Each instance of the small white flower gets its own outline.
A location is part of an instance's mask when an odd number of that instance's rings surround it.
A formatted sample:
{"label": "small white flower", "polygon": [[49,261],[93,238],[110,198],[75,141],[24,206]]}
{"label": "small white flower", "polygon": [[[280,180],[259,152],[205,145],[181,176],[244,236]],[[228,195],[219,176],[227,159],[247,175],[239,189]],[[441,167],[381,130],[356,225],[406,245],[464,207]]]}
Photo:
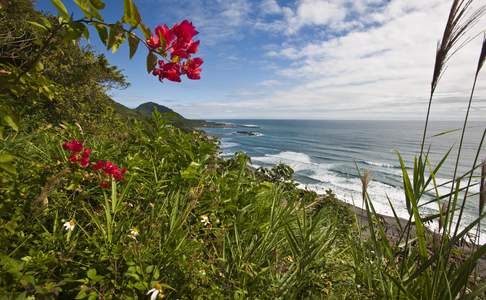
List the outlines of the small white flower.
{"label": "small white flower", "polygon": [[207,215],[203,215],[199,218],[201,219],[200,222],[203,223],[204,226],[207,226],[211,224],[208,216]]}
{"label": "small white flower", "polygon": [[153,286],[155,287],[151,289],[147,292],[147,295],[150,295],[150,299],[153,300],[157,299],[160,293],[160,297],[163,298],[164,296],[162,288],[159,283],[157,283]]}
{"label": "small white flower", "polygon": [[135,239],[139,236],[139,232],[137,228],[135,227],[134,227],[130,229],[130,237],[134,239]]}
{"label": "small white flower", "polygon": [[73,231],[76,223],[74,220],[70,220],[70,221],[64,223],[63,226],[66,231]]}

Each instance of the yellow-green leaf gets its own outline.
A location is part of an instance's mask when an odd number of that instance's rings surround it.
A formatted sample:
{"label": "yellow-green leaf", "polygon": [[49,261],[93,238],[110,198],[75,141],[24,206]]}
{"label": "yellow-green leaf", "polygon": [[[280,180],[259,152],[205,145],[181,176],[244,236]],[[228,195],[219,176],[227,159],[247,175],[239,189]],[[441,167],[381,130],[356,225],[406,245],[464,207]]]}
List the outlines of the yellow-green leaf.
{"label": "yellow-green leaf", "polygon": [[10,163],[14,161],[15,160],[15,156],[12,155],[7,153],[2,153],[4,154],[0,154],[0,163],[3,164]]}
{"label": "yellow-green leaf", "polygon": [[2,169],[8,173],[13,174],[11,175],[15,175],[16,174],[16,170],[14,166],[11,164],[6,164],[0,163],[0,169]]}
{"label": "yellow-green leaf", "polygon": [[129,57],[132,58],[136,52],[140,41],[137,37],[135,37],[133,33],[129,33],[128,36],[129,45],[130,51]]}
{"label": "yellow-green leaf", "polygon": [[125,41],[126,37],[125,32],[121,30],[121,27],[119,31],[118,31],[114,37],[114,41],[112,42],[111,49],[112,53],[115,53],[123,43]]}
{"label": "yellow-green leaf", "polygon": [[90,0],[91,4],[98,9],[100,9],[100,10],[105,8],[105,3],[101,0]]}
{"label": "yellow-green leaf", "polygon": [[124,14],[123,21],[127,23],[134,27],[136,27],[140,24],[141,20],[140,15],[137,8],[134,3],[133,0],[124,0]]}
{"label": "yellow-green leaf", "polygon": [[146,39],[149,39],[151,37],[151,33],[147,26],[145,26],[142,22],[141,24],[140,22],[139,27],[142,31],[144,34]]}
{"label": "yellow-green leaf", "polygon": [[15,131],[18,132],[19,130],[19,129],[16,123],[10,115],[6,115],[3,117],[3,121],[10,127]]}
{"label": "yellow-green leaf", "polygon": [[55,7],[61,16],[65,17],[65,18],[69,19],[69,14],[65,6],[61,0],[51,0],[52,3]]}
{"label": "yellow-green leaf", "polygon": [[48,28],[45,26],[39,23],[32,21],[27,21],[27,23],[28,23],[39,29],[43,31],[48,31]]}
{"label": "yellow-green leaf", "polygon": [[92,16],[90,11],[88,5],[85,0],[74,0],[74,2],[83,12],[86,18],[91,18]]}

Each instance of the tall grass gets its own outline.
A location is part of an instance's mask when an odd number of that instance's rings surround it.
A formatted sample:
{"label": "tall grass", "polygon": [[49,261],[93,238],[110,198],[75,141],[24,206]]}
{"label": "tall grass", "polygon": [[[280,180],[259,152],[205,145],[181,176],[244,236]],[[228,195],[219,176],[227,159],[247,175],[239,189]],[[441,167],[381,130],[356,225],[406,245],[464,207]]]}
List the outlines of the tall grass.
{"label": "tall grass", "polygon": [[[421,143],[419,156],[414,158],[411,175],[403,158],[397,151],[402,171],[404,194],[409,217],[404,227],[395,213],[396,228],[399,232],[399,238],[393,238],[385,234],[384,226],[376,220],[378,216],[366,191],[367,181],[366,171],[362,176],[363,190],[363,199],[368,217],[368,229],[370,233],[370,241],[361,240],[357,244],[355,251],[355,265],[364,265],[376,272],[368,272],[369,276],[364,276],[367,284],[378,290],[384,298],[391,299],[474,299],[485,295],[486,283],[475,283],[472,275],[477,263],[486,253],[486,245],[478,245],[461,254],[457,250],[459,244],[466,234],[477,226],[479,233],[480,223],[485,215],[483,211],[484,199],[482,192],[484,188],[483,180],[479,200],[478,218],[468,224],[463,224],[463,214],[466,203],[473,200],[468,189],[473,186],[472,179],[479,166],[477,165],[485,136],[478,141],[478,148],[471,169],[463,175],[458,176],[458,168],[462,155],[465,134],[476,87],[486,55],[486,41],[483,42],[471,89],[455,158],[450,191],[444,195],[440,194],[435,177],[449,156],[450,150],[445,154],[436,166],[432,166],[426,146],[426,138],[434,94],[441,78],[452,56],[471,40],[466,35],[485,14],[485,6],[481,5],[473,10],[473,1],[453,0],[443,36],[437,49],[425,124]],[[436,202],[439,213],[432,215],[423,215],[420,209],[424,204],[423,196],[430,191],[434,192],[434,199],[426,203]],[[359,261],[368,254],[367,246],[372,249],[375,259],[373,265]],[[437,219],[440,231],[433,233],[427,230],[426,223]],[[460,186],[463,178],[468,178],[467,186]]]}

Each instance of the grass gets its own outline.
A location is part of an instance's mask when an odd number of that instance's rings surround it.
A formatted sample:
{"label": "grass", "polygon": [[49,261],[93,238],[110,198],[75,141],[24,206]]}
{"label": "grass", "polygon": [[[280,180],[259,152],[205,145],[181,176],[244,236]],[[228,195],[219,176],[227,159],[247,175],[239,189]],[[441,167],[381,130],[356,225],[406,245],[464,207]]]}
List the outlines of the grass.
{"label": "grass", "polygon": [[[449,157],[449,150],[435,166],[430,162],[426,135],[435,90],[454,53],[470,40],[466,35],[484,14],[484,7],[472,11],[473,1],[454,0],[435,61],[430,97],[420,153],[409,167],[397,151],[402,171],[403,185],[409,218],[401,221],[394,215],[398,236],[389,235],[366,189],[373,175],[365,170],[357,170],[363,184],[362,195],[366,218],[360,219],[329,191],[324,195],[298,189],[291,168],[280,164],[268,170],[249,168],[250,157],[240,152],[228,159],[219,158],[218,142],[198,131],[177,129],[157,111],[149,118],[140,118],[128,111],[114,107],[106,94],[105,83],[127,84],[119,72],[89,50],[74,47],[42,53],[23,39],[21,51],[13,56],[20,57],[22,53],[35,53],[46,66],[50,74],[39,73],[37,77],[19,70],[27,80],[13,84],[9,94],[0,86],[1,97],[16,105],[8,109],[19,114],[20,126],[2,117],[0,140],[0,299],[98,299],[112,298],[135,299],[153,297],[176,299],[479,299],[485,297],[486,283],[477,280],[474,273],[478,260],[486,254],[486,245],[478,245],[462,253],[458,245],[468,232],[477,230],[484,215],[484,163],[479,163],[484,137],[478,142],[477,154],[469,172],[459,175],[456,168],[450,182],[453,189],[441,195],[435,177]],[[62,148],[63,141],[77,139],[92,150],[92,161],[109,160],[128,169],[123,181],[110,179],[107,189],[100,188],[100,181],[111,178],[69,161],[69,153]],[[478,218],[470,224],[462,224],[463,203],[479,196]],[[470,96],[466,99],[467,113],[473,104],[474,92],[486,54],[483,42]],[[427,201],[423,195],[433,191],[439,214],[423,215],[421,208]],[[26,26],[21,19],[2,14],[0,25],[5,30]],[[456,166],[461,158],[462,138],[466,133],[469,116],[466,112],[455,162]],[[41,78],[54,93],[56,100],[36,87],[37,78]],[[431,234],[425,226],[430,220],[438,220],[440,227],[438,234]],[[471,195],[468,191],[475,178],[480,178],[480,195]],[[74,63],[71,68],[52,63],[61,56]],[[0,67],[10,70],[17,69],[14,61]],[[84,84],[75,84],[79,78],[90,78]],[[22,2],[31,15],[36,16],[32,8]],[[15,52],[14,43],[8,45],[8,52]],[[75,68],[79,61],[85,63],[86,68]],[[467,177],[467,187],[458,184]],[[393,199],[388,199],[393,212]]]}

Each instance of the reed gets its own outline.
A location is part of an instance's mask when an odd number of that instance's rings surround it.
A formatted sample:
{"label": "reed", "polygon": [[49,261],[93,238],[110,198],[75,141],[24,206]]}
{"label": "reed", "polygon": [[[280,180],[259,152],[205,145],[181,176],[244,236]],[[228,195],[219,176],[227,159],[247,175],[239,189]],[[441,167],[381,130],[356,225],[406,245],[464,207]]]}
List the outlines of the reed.
{"label": "reed", "polygon": [[480,216],[483,213],[484,207],[486,203],[486,159],[482,164],[482,170],[481,177],[480,192],[479,211]]}
{"label": "reed", "polygon": [[[475,227],[479,229],[481,220],[486,216],[483,211],[486,200],[484,177],[486,172],[486,166],[482,165],[481,187],[478,218],[460,230],[459,227],[470,187],[475,185],[472,181],[473,175],[480,166],[477,164],[485,136],[480,139],[472,169],[458,176],[458,164],[463,155],[462,151],[467,126],[478,79],[486,58],[486,40],[484,38],[467,104],[466,113],[461,131],[451,184],[451,190],[444,195],[440,194],[435,177],[447,159],[452,149],[447,152],[436,166],[432,167],[429,157],[429,151],[425,151],[426,137],[434,94],[451,58],[476,36],[467,37],[468,33],[485,14],[486,5],[473,8],[473,0],[453,0],[442,38],[438,44],[436,54],[429,99],[419,156],[415,157],[412,168],[407,167],[403,158],[398,154],[402,171],[404,192],[409,216],[406,226],[399,226],[400,233],[398,239],[386,235],[382,224],[371,221],[378,218],[368,194],[369,174],[365,173],[359,175],[362,185],[362,194],[369,220],[370,242],[360,241],[356,247],[356,258],[367,257],[367,247],[372,247],[373,266],[363,263],[362,269],[372,270],[365,281],[374,289],[380,291],[381,297],[389,299],[473,299],[484,296],[486,285],[471,286],[470,280],[478,260],[486,254],[486,245],[476,247],[459,263],[453,256],[453,251],[464,237]],[[422,200],[423,196],[431,191],[435,193],[434,199],[426,203],[437,203],[439,210],[438,214],[424,215],[422,208],[425,204]],[[425,227],[425,223],[437,219],[439,224],[439,236],[431,235]],[[458,183],[464,178],[468,178],[468,186],[462,187]],[[457,204],[463,192],[465,196],[459,208]],[[452,222],[456,220],[456,225],[453,229]],[[395,210],[390,200],[391,209]]]}
{"label": "reed", "polygon": [[483,6],[475,10],[471,11],[471,6],[475,0],[453,0],[446,25],[441,39],[438,43],[435,58],[435,60],[428,105],[426,118],[421,146],[420,156],[422,158],[428,126],[432,103],[435,92],[439,82],[445,70],[447,64],[454,54],[470,41],[467,37],[464,41],[465,36],[469,31],[479,20],[484,14],[486,8]]}

